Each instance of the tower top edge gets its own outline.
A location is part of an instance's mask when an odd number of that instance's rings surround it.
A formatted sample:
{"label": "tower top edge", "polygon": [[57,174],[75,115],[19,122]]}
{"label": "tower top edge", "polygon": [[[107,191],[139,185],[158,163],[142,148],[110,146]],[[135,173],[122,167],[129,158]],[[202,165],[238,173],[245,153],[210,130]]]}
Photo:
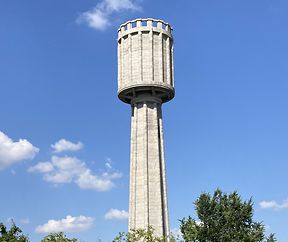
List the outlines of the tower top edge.
{"label": "tower top edge", "polygon": [[174,30],[173,29],[169,23],[164,21],[160,19],[150,18],[136,18],[138,19],[129,20],[119,26],[121,27],[118,28],[118,32],[124,31],[131,28],[138,27],[149,27],[150,25],[152,28],[154,23],[158,27],[160,23],[162,25],[161,29],[162,28],[170,32]]}

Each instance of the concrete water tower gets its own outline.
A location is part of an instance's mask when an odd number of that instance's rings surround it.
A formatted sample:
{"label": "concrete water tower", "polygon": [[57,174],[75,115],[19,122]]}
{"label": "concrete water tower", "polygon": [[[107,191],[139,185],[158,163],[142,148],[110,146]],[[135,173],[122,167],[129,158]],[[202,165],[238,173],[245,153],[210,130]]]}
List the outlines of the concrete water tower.
{"label": "concrete water tower", "polygon": [[118,96],[120,100],[131,105],[132,109],[131,120],[131,139],[130,162],[130,186],[129,209],[129,230],[151,226],[155,229],[155,235],[160,236],[169,236],[169,228],[165,168],[162,112],[161,108],[162,104],[170,100],[174,97],[174,76],[173,53],[173,42],[172,29],[169,24],[161,20],[148,18],[146,19],[136,19],[122,24],[118,30]]}

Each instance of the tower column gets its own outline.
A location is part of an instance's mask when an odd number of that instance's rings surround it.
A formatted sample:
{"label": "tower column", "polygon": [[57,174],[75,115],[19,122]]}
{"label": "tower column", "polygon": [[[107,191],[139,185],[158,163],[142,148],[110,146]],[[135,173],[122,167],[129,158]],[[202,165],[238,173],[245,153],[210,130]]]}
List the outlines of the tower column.
{"label": "tower column", "polygon": [[129,230],[133,229],[153,227],[155,235],[159,236],[168,235],[169,233],[168,214],[166,189],[165,166],[163,144],[163,135],[161,103],[161,99],[147,96],[133,100],[132,104],[131,131],[131,146],[130,169],[130,190],[129,213]]}
{"label": "tower column", "polygon": [[132,106],[131,125],[130,184],[129,211],[129,230],[136,229],[147,229],[150,225],[154,230],[154,234],[159,237],[165,236],[169,236],[169,227],[164,152],[164,147],[161,105],[173,99],[175,94],[174,84],[173,49],[173,30],[170,25],[162,20],[150,18],[144,19],[135,19],[122,24],[118,30],[118,96],[121,101]]}

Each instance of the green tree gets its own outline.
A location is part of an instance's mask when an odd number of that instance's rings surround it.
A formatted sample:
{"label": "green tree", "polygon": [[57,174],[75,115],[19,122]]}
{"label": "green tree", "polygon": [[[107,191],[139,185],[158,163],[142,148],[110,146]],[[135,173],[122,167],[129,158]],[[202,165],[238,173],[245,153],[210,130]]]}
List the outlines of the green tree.
{"label": "green tree", "polygon": [[0,223],[0,242],[29,242],[29,241],[28,237],[22,234],[22,230],[19,227],[18,228],[12,220],[12,225],[10,229],[8,231],[7,228],[3,223]]}
{"label": "green tree", "polygon": [[65,234],[63,232],[60,232],[56,233],[51,233],[44,237],[41,241],[42,242],[77,242],[77,239],[73,238],[71,239],[67,238]]}
{"label": "green tree", "polygon": [[168,241],[163,237],[158,237],[154,235],[154,229],[151,227],[147,228],[149,229],[141,229],[131,230],[130,232],[126,233],[119,233],[118,236],[116,236],[112,242],[135,242],[139,241],[144,242],[163,242]]}
{"label": "green tree", "polygon": [[217,189],[212,196],[208,193],[202,193],[195,203],[197,215],[199,220],[196,220],[190,217],[180,220],[181,223],[180,228],[185,242],[238,242],[275,242],[276,240],[273,234],[266,238],[265,237],[265,228],[262,223],[253,221],[253,207],[252,198],[247,201],[243,201],[236,191],[230,194],[223,193],[220,189]]}
{"label": "green tree", "polygon": [[270,234],[267,239],[267,242],[273,242],[277,241],[274,234]]}

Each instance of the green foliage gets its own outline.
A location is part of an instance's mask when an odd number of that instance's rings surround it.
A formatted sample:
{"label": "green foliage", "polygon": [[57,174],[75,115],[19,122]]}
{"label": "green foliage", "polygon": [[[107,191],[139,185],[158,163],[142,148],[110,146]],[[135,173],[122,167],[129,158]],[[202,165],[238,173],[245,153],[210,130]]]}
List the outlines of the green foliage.
{"label": "green foliage", "polygon": [[266,239],[264,234],[265,229],[262,223],[253,221],[253,204],[251,199],[243,202],[237,192],[234,192],[228,195],[217,189],[212,197],[209,193],[204,193],[195,201],[197,216],[198,214],[199,222],[189,216],[188,218],[183,218],[181,221],[180,229],[182,233],[184,241],[195,242],[265,242],[263,241],[271,242],[275,242],[276,240],[272,234]]}
{"label": "green foliage", "polygon": [[165,238],[161,237],[158,237],[153,234],[154,230],[152,227],[149,227],[147,230],[143,229],[139,229],[129,231],[131,232],[125,233],[119,233],[118,236],[115,237],[112,242],[135,242],[139,241],[144,242],[165,242]]}
{"label": "green foliage", "polygon": [[267,242],[276,242],[277,241],[274,234],[270,234],[267,239]]}
{"label": "green foliage", "polygon": [[[212,196],[208,193],[202,193],[195,203],[198,219],[196,220],[191,217],[181,219],[180,228],[184,242],[275,242],[277,241],[273,233],[265,238],[265,228],[262,223],[253,221],[253,206],[252,199],[243,202],[237,192],[234,192],[230,194],[223,193],[221,190],[217,189]],[[150,227],[147,229],[139,229],[133,230],[127,233],[120,233],[114,238],[112,242],[163,242],[167,241],[174,242],[179,239],[172,236],[168,238],[154,236],[154,228]],[[0,242],[29,242],[28,237],[22,234],[22,230],[13,223],[9,231],[4,224],[0,222]],[[67,238],[63,232],[59,232],[57,233],[51,233],[44,237],[40,242],[77,242],[78,240],[74,238]]]}
{"label": "green foliage", "polygon": [[12,220],[13,223],[10,229],[8,231],[6,227],[3,223],[0,223],[0,242],[29,242],[29,241],[28,237],[22,234],[22,231],[19,227],[18,228]]}
{"label": "green foliage", "polygon": [[65,234],[63,232],[60,232],[56,233],[51,233],[44,237],[41,241],[42,242],[77,242],[77,239],[73,238],[71,239],[67,238]]}

